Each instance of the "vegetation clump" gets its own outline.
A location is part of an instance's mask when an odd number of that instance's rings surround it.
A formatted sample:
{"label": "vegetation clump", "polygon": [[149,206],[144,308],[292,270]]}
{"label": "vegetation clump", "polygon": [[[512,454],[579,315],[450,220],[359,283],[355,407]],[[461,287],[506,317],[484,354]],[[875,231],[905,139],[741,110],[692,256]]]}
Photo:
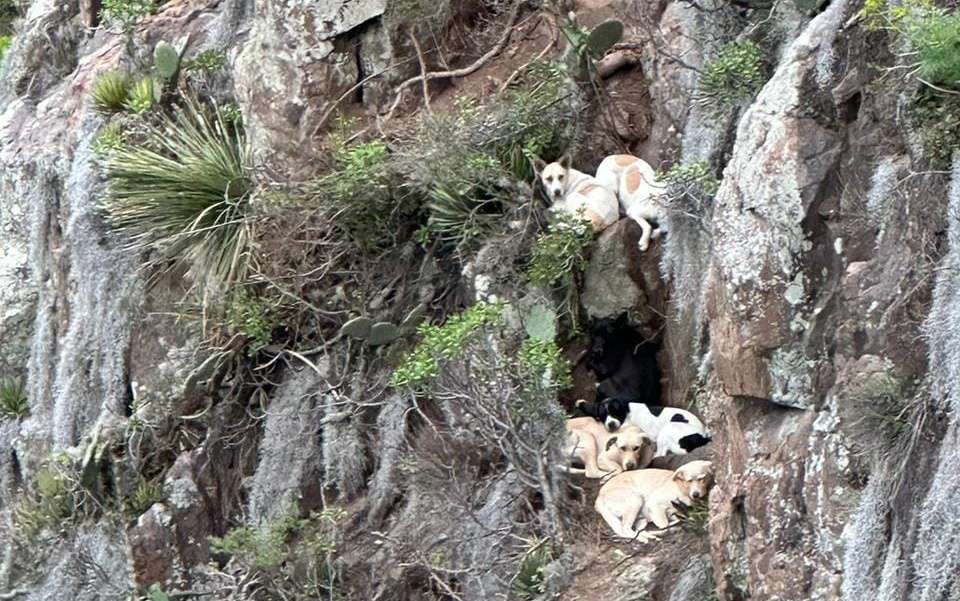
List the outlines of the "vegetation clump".
{"label": "vegetation clump", "polygon": [[960,96],[942,94],[928,87],[922,87],[915,94],[910,118],[919,133],[924,154],[931,162],[934,167],[946,169],[950,166],[954,153],[960,150]]}
{"label": "vegetation clump", "polygon": [[539,236],[534,244],[527,272],[527,278],[531,285],[549,287],[555,286],[568,287],[572,285],[575,272],[585,269],[587,261],[587,251],[593,239],[593,231],[590,222],[581,217],[557,212],[547,231]]}
{"label": "vegetation clump", "polygon": [[144,76],[135,83],[129,90],[129,94],[124,104],[124,108],[134,114],[141,115],[150,110],[159,100],[161,88],[158,82],[151,76]]}
{"label": "vegetation clump", "polygon": [[389,185],[390,179],[387,148],[383,141],[374,140],[349,147],[335,139],[332,150],[334,169],[315,183],[313,191],[321,201],[336,212],[335,223],[362,251],[368,252],[394,244],[402,205],[396,202]]}
{"label": "vegetation clump", "polygon": [[533,338],[529,338],[522,343],[519,354],[519,362],[523,369],[524,380],[531,386],[551,390],[563,390],[572,385],[571,363],[563,356],[562,351],[554,341],[540,340]]}
{"label": "vegetation clump", "polygon": [[250,577],[259,579],[266,592],[273,598],[336,598],[336,587],[339,574],[334,559],[340,536],[338,526],[345,516],[345,512],[338,508],[330,508],[301,519],[292,510],[257,527],[241,526],[232,530],[222,537],[212,537],[210,541],[213,552],[230,555],[237,568]]}
{"label": "vegetation clump", "polygon": [[27,392],[22,380],[10,378],[0,379],[0,418],[12,419],[17,420],[22,419],[28,415],[29,411]]}
{"label": "vegetation clump", "polygon": [[245,271],[249,240],[248,212],[253,183],[250,173],[250,154],[243,131],[225,121],[219,111],[208,109],[195,100],[189,100],[173,114],[160,117],[158,125],[148,125],[145,142],[137,146],[125,146],[114,151],[105,162],[107,192],[101,204],[112,227],[127,236],[131,248],[140,251],[154,251],[159,261],[177,260],[187,262],[198,281],[225,283],[236,281]]}
{"label": "vegetation clump", "polygon": [[703,161],[688,164],[676,164],[658,178],[666,187],[659,201],[673,217],[677,219],[696,221],[704,226],[708,225],[712,212],[713,200],[720,188],[720,180],[714,177],[709,164]]}
{"label": "vegetation clump", "polygon": [[0,62],[2,62],[12,42],[12,35],[0,35]]}
{"label": "vegetation clump", "polygon": [[231,332],[242,334],[246,340],[247,353],[251,355],[255,354],[270,344],[273,338],[273,331],[276,326],[277,318],[274,311],[274,307],[264,296],[255,294],[247,288],[242,288],[234,293],[227,307],[226,316],[228,327]]}
{"label": "vegetation clump", "polygon": [[193,58],[184,62],[184,69],[191,72],[212,73],[221,69],[226,65],[226,52],[221,49],[209,49],[201,52]]}
{"label": "vegetation clump", "polygon": [[742,101],[753,97],[765,82],[763,70],[763,53],[759,45],[750,40],[739,40],[727,44],[720,51],[718,56],[704,65],[697,93],[698,102],[714,110],[722,110],[736,105]]}
{"label": "vegetation clump", "polygon": [[906,54],[913,62],[909,65],[912,71],[924,84],[960,89],[960,13],[936,6],[931,0],[908,0],[892,5],[885,0],[867,0],[860,14],[867,28],[875,30],[886,30],[903,37],[911,50]]}
{"label": "vegetation clump", "polygon": [[109,25],[119,27],[122,31],[127,32],[142,18],[155,12],[156,6],[153,0],[103,0],[100,11],[101,19]]}
{"label": "vegetation clump", "polygon": [[113,152],[123,147],[124,141],[123,127],[118,121],[111,121],[102,128],[92,143],[91,148],[94,154],[100,158],[104,158],[108,156]]}
{"label": "vegetation clump", "polygon": [[14,507],[13,522],[16,535],[24,542],[36,541],[44,532],[55,534],[71,520],[78,510],[81,501],[79,487],[75,481],[71,480],[60,466],[47,466],[38,471],[31,486],[21,498],[19,504]]}
{"label": "vegetation clump", "polygon": [[126,107],[131,93],[132,79],[127,72],[120,70],[111,70],[100,74],[94,81],[91,94],[94,105],[99,111],[106,113],[121,111]]}
{"label": "vegetation clump", "polygon": [[391,384],[396,387],[419,387],[436,378],[440,372],[441,362],[452,360],[462,352],[471,336],[481,328],[499,321],[502,313],[502,305],[479,302],[460,314],[449,317],[442,325],[423,324],[417,329],[422,338],[416,347],[393,372]]}
{"label": "vegetation clump", "polygon": [[536,599],[546,591],[545,587],[546,579],[545,569],[555,558],[556,554],[548,539],[533,539],[519,560],[517,571],[514,577],[514,591],[519,599],[528,600]]}

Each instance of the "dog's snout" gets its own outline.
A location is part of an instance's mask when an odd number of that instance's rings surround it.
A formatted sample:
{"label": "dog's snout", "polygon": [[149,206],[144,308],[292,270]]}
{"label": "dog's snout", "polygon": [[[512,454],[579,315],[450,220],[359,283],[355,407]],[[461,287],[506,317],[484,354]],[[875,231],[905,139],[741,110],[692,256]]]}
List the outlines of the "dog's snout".
{"label": "dog's snout", "polygon": [[636,469],[637,466],[635,462],[629,461],[630,462],[626,462],[625,466],[626,470],[632,470]]}
{"label": "dog's snout", "polygon": [[697,499],[701,498],[702,494],[699,490],[695,490],[691,492],[691,496],[693,499]]}
{"label": "dog's snout", "polygon": [[605,425],[606,429],[610,432],[614,432],[620,427],[620,423],[616,420],[606,420]]}

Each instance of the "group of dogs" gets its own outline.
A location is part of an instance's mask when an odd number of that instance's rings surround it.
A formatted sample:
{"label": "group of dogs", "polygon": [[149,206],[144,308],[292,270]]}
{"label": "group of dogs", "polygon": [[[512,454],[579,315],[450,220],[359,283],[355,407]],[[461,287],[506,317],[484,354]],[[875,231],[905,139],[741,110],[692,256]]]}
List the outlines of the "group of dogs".
{"label": "group of dogs", "polygon": [[607,399],[594,403],[579,400],[576,407],[588,416],[568,419],[566,423],[567,437],[564,453],[572,461],[579,461],[584,467],[561,466],[567,472],[606,480],[600,489],[594,507],[617,536],[640,541],[656,540],[659,532],[642,532],[650,522],[660,531],[678,522],[680,510],[706,497],[713,482],[713,467],[710,461],[694,460],[675,470],[647,468],[655,458],[673,454],[683,455],[709,442],[710,436],[702,422],[688,411],[620,399]]}
{"label": "group of dogs", "polygon": [[[659,532],[642,532],[651,523],[660,531],[678,522],[679,511],[706,497],[713,482],[713,467],[711,461],[694,460],[674,470],[648,468],[655,458],[670,454],[683,455],[710,442],[710,435],[701,421],[689,411],[639,402],[660,399],[660,384],[654,347],[637,338],[623,316],[615,322],[600,324],[604,330],[595,335],[590,361],[598,379],[597,402],[576,401],[577,408],[587,415],[566,421],[567,439],[564,451],[571,463],[578,462],[584,467],[560,466],[569,473],[604,479],[594,506],[618,537],[645,541],[658,539]],[[605,157],[598,167],[595,177],[572,168],[568,156],[548,164],[537,158],[533,165],[554,210],[588,218],[596,234],[619,221],[621,212],[641,226],[640,251],[646,251],[651,241],[666,231],[663,224],[664,210],[660,200],[665,188],[657,182],[651,165],[632,155],[621,154]]]}

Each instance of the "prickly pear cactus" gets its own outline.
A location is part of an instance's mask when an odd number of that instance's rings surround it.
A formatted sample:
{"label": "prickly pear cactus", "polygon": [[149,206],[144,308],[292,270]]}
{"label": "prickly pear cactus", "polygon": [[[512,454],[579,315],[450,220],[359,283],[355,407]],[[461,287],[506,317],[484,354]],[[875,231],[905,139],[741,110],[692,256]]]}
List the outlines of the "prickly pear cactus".
{"label": "prickly pear cactus", "polygon": [[361,316],[348,321],[341,327],[340,334],[358,339],[365,340],[370,336],[373,321],[369,318]]}
{"label": "prickly pear cactus", "polygon": [[623,23],[618,20],[611,19],[600,24],[591,30],[584,43],[584,51],[588,53],[590,57],[597,59],[601,58],[608,50],[621,40],[623,33]]}
{"label": "prickly pear cactus", "polygon": [[556,334],[556,312],[551,308],[544,305],[537,304],[531,306],[528,310],[524,320],[524,327],[528,336],[532,339],[540,341],[549,342],[554,341]]}
{"label": "prickly pear cactus", "polygon": [[367,340],[368,344],[376,346],[390,343],[400,337],[401,333],[400,328],[395,324],[388,322],[380,322],[373,325],[370,330],[369,336]]}
{"label": "prickly pear cactus", "polygon": [[159,41],[154,48],[154,65],[158,74],[166,82],[173,82],[176,78],[177,73],[180,65],[180,55],[173,45],[165,41]]}

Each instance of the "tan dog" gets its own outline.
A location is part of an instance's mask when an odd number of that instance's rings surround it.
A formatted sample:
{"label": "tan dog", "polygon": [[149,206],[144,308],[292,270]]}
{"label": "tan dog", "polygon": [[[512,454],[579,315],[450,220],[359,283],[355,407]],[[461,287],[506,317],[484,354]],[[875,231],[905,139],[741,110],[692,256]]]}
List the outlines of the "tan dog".
{"label": "tan dog", "polygon": [[600,184],[594,177],[570,167],[568,157],[564,156],[559,161],[547,164],[539,158],[533,161],[534,167],[552,203],[551,210],[560,210],[573,215],[581,214],[591,222],[594,232],[598,232],[617,222],[619,218],[619,206],[615,191]]}
{"label": "tan dog", "polygon": [[618,474],[600,488],[594,507],[618,536],[643,541],[655,540],[660,535],[656,532],[647,533],[641,532],[651,521],[660,531],[678,522],[675,502],[688,506],[706,497],[713,482],[713,467],[711,462],[699,460],[685,464],[675,471],[655,469],[646,469]]}
{"label": "tan dog", "polygon": [[[626,215],[634,220],[641,226],[642,234],[638,247],[641,252],[647,250],[651,238],[656,239],[664,231],[663,210],[657,199],[664,192],[665,187],[657,182],[653,168],[643,160],[631,155],[621,154],[606,157],[598,167],[595,180],[600,184],[616,193],[620,204]],[[656,222],[658,226],[655,231],[652,227],[650,221]]]}
{"label": "tan dog", "polygon": [[566,425],[568,436],[564,452],[566,456],[578,458],[584,465],[584,469],[564,467],[565,471],[576,474],[582,474],[589,478],[600,478],[625,471],[644,468],[650,464],[656,451],[655,443],[651,437],[643,433],[639,428],[628,426],[613,433],[607,431],[605,427],[591,417],[567,419]]}

